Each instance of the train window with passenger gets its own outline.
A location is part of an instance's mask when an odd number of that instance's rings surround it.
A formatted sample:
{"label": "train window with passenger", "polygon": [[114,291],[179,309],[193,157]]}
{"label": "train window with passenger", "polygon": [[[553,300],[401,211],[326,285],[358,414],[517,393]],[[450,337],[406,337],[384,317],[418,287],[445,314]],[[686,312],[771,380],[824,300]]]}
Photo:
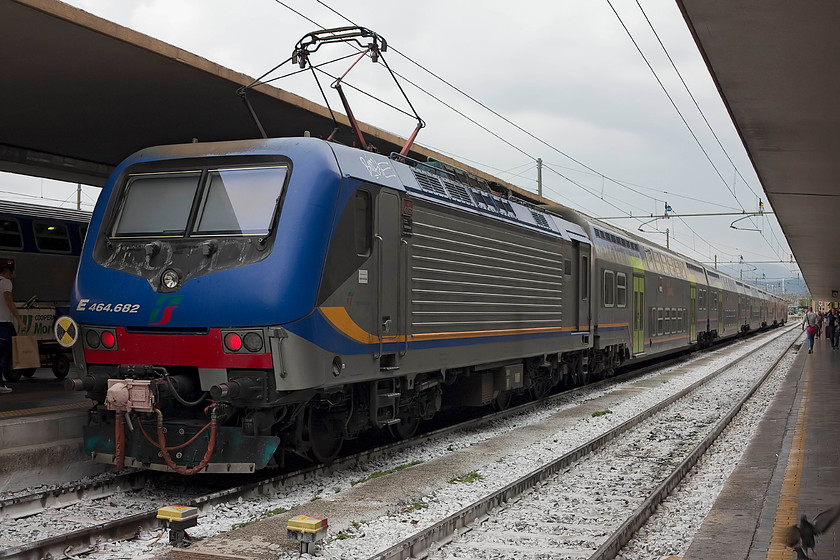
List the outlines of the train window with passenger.
{"label": "train window with passenger", "polygon": [[627,299],[626,295],[627,291],[626,284],[626,274],[619,272],[616,275],[616,305],[619,307],[626,307],[626,303]]}
{"label": "train window with passenger", "polygon": [[209,170],[204,198],[199,211],[195,232],[201,234],[232,235],[265,235],[270,231],[275,213],[285,184],[287,169],[284,165],[275,167],[227,169]]}
{"label": "train window with passenger", "polygon": [[603,305],[606,307],[614,307],[615,278],[615,273],[610,270],[603,270]]}
{"label": "train window with passenger", "polygon": [[372,240],[372,214],[371,195],[368,191],[358,190],[355,195],[355,204],[354,209],[355,215],[354,226],[355,230],[354,233],[356,254],[360,256],[366,256],[370,255]]}
{"label": "train window with passenger", "polygon": [[71,251],[71,247],[68,228],[65,224],[54,222],[37,222],[33,223],[36,245],[39,251],[45,252],[68,253]]}
{"label": "train window with passenger", "polygon": [[21,234],[20,225],[18,221],[14,219],[4,219],[0,221],[0,246],[4,249],[23,249],[23,239]]}

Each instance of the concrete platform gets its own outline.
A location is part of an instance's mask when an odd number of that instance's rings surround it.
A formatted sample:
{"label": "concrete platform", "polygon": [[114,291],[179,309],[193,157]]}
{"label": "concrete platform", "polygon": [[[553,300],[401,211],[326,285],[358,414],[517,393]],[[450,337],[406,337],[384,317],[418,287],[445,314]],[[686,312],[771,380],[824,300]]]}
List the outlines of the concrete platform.
{"label": "concrete platform", "polygon": [[[707,560],[713,558],[761,560],[784,560],[796,558],[796,552],[784,545],[787,528],[797,523],[802,513],[812,520],[818,513],[840,503],[840,366],[840,349],[832,349],[829,341],[824,338],[815,340],[813,354],[808,354],[805,342],[773,403],[759,426],[758,431],[682,560]],[[840,543],[837,538],[840,524],[836,524],[817,540],[815,559],[840,558]]]}
{"label": "concrete platform", "polygon": [[[87,411],[93,403],[83,393],[64,390],[63,380],[56,379],[50,369],[38,369],[32,377],[8,384],[14,392],[0,394],[0,494],[39,484],[48,484],[103,471],[105,466],[91,463],[84,452],[81,438],[82,428],[87,422]],[[79,375],[75,368],[69,373],[70,378]]]}

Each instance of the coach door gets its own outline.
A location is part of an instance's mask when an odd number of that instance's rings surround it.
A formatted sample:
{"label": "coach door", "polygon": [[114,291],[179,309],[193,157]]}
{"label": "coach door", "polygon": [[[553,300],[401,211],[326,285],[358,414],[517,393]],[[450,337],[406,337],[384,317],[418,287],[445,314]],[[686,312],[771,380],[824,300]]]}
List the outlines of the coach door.
{"label": "coach door", "polygon": [[696,342],[697,336],[696,324],[697,316],[697,288],[695,284],[692,284],[690,288],[689,320],[690,329],[690,342]]}
{"label": "coach door", "polygon": [[644,295],[644,275],[633,275],[633,323],[632,327],[633,345],[633,354],[637,355],[644,352],[644,310],[645,306]]}
{"label": "coach door", "polygon": [[398,195],[392,192],[382,190],[378,197],[376,220],[376,234],[375,238],[378,264],[377,277],[377,302],[378,334],[380,345],[380,356],[383,352],[382,344],[396,341],[400,334],[402,321],[399,308],[405,281],[399,274],[400,218],[400,200]]}

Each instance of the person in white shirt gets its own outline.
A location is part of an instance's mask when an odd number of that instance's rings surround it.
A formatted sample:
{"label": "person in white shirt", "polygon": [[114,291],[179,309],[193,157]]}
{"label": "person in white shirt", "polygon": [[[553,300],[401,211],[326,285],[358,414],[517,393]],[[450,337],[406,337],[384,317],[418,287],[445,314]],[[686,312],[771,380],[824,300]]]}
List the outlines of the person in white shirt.
{"label": "person in white shirt", "polygon": [[21,325],[21,318],[12,297],[13,286],[11,281],[14,271],[13,261],[0,262],[0,292],[2,296],[0,300],[0,393],[10,393],[12,389],[6,386],[4,378],[12,365],[12,339],[17,333],[14,321]]}

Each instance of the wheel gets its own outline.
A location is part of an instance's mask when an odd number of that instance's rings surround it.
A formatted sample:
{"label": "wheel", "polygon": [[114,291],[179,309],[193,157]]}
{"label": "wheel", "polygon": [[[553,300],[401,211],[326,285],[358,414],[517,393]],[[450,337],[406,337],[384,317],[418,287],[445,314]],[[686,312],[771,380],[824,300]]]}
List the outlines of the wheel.
{"label": "wheel", "polygon": [[501,391],[497,396],[492,402],[492,406],[495,411],[501,411],[505,410],[509,407],[512,400],[513,395],[513,391]]}
{"label": "wheel", "polygon": [[10,382],[16,382],[20,380],[21,376],[23,370],[19,370],[9,369],[4,374],[5,379]]}
{"label": "wheel", "polygon": [[540,400],[548,396],[552,388],[552,376],[548,368],[538,367],[534,365],[528,365],[528,372],[530,380],[529,395],[534,400]]}
{"label": "wheel", "polygon": [[36,371],[36,368],[29,368],[27,369],[19,370],[20,373],[23,377],[30,378],[33,376]]}
{"label": "wheel", "polygon": [[393,437],[398,440],[405,440],[414,436],[418,431],[421,421],[419,417],[408,418],[402,417],[400,423],[389,425],[388,428],[392,436]]}
{"label": "wheel", "polygon": [[310,445],[309,454],[311,459],[319,463],[329,464],[338,456],[344,441],[344,414],[332,412],[324,409],[309,407],[307,428]]}
{"label": "wheel", "polygon": [[70,371],[70,359],[64,354],[60,353],[53,356],[51,367],[52,371],[57,379],[64,379]]}

